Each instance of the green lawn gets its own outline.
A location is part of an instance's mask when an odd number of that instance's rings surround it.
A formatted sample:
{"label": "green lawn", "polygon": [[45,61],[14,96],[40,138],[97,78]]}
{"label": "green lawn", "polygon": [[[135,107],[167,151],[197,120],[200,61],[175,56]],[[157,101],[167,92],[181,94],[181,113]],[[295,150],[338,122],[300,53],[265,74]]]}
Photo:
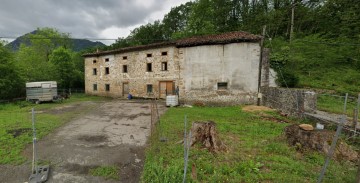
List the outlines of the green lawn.
{"label": "green lawn", "polygon": [[[343,97],[327,95],[323,95],[319,94],[317,100],[317,109],[320,110],[330,112],[332,113],[343,114],[344,108],[344,102],[345,98]],[[353,111],[357,106],[357,98],[352,97],[350,98],[349,96],[347,103],[346,113],[348,117],[352,118],[353,116]]]}
{"label": "green lawn", "polygon": [[[158,126],[150,141],[150,145],[146,152],[146,159],[142,178],[142,182],[182,182],[184,164],[183,159],[184,155],[183,144],[176,143],[183,139],[184,117],[186,114],[188,118],[188,126],[191,126],[191,122],[198,121],[211,120],[217,122],[217,128],[221,138],[229,148],[229,152],[217,154],[212,154],[205,149],[195,146],[190,149],[187,176],[188,182],[316,182],[318,176],[325,159],[323,155],[315,152],[299,153],[292,147],[288,146],[282,134],[285,126],[290,124],[264,120],[258,114],[254,113],[243,112],[240,107],[196,107],[192,108],[170,108],[161,118],[160,126]],[[331,161],[324,182],[355,182],[356,168],[354,164],[347,162],[337,162]],[[196,167],[197,180],[191,179],[192,166]],[[280,118],[275,112],[266,112],[267,115],[271,115]],[[163,142],[159,141],[159,137],[166,137],[169,141]]]}
{"label": "green lawn", "polygon": [[55,108],[71,104],[75,104],[84,101],[97,101],[104,100],[104,98],[91,96],[87,96],[83,94],[75,94],[69,99],[62,102],[37,104],[38,105],[23,101],[21,102],[5,104],[0,104],[0,164],[19,164],[25,161],[25,157],[21,156],[21,153],[27,144],[32,143],[32,134],[31,109],[34,108],[36,112],[36,120],[37,138],[40,139],[51,132],[51,131],[67,122],[74,117],[90,109],[92,106],[84,107],[82,111],[76,110],[69,110],[63,113],[51,113],[50,111]]}

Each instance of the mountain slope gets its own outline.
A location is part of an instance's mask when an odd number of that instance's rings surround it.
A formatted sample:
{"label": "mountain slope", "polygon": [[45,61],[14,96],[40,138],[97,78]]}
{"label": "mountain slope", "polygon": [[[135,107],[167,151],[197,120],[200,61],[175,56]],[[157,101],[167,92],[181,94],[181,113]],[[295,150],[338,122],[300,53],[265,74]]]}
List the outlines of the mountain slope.
{"label": "mountain slope", "polygon": [[[80,51],[84,50],[88,48],[97,47],[102,47],[106,45],[102,43],[97,41],[95,42],[84,39],[70,39],[72,43],[72,50],[77,52]],[[23,43],[27,45],[31,45],[29,41],[25,39],[26,35],[31,34],[36,34],[37,30],[31,32],[19,37],[13,41],[7,44],[6,47],[7,47],[14,51],[18,51],[18,48],[19,50],[21,44]]]}

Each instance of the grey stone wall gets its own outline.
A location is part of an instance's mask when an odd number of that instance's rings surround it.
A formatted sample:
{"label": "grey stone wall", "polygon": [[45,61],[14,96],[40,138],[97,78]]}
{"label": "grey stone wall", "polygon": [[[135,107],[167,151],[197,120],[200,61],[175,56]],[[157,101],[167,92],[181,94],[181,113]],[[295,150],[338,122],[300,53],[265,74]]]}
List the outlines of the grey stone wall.
{"label": "grey stone wall", "polygon": [[257,93],[249,93],[238,91],[232,91],[226,90],[222,91],[202,90],[192,90],[185,93],[185,96],[181,96],[180,94],[179,99],[182,104],[183,103],[193,105],[197,103],[198,104],[202,104],[208,106],[231,106],[245,104],[255,104],[257,100]]}
{"label": "grey stone wall", "polygon": [[316,105],[317,101],[316,93],[312,91],[304,89],[291,89],[287,88],[267,87],[262,87],[262,105],[277,109],[287,114],[294,116],[301,116],[305,112],[313,113],[316,109]]}

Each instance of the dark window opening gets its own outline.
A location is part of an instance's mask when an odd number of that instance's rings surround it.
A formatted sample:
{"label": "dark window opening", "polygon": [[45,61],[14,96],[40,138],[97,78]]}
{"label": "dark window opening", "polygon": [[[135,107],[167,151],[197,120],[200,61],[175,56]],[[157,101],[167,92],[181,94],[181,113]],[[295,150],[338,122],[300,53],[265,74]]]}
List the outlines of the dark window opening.
{"label": "dark window opening", "polygon": [[147,63],[147,70],[145,71],[149,72],[152,72],[152,63]]}
{"label": "dark window opening", "polygon": [[105,58],[105,62],[108,62],[109,60],[109,58]]}
{"label": "dark window opening", "polygon": [[147,93],[152,93],[153,91],[153,85],[149,84],[147,86]]}
{"label": "dark window opening", "polygon": [[162,56],[166,56],[167,54],[166,50],[165,52],[162,52],[161,54]]}
{"label": "dark window opening", "polygon": [[226,90],[228,87],[228,83],[226,82],[220,82],[218,83],[217,84],[218,90]]}
{"label": "dark window opening", "polygon": [[97,75],[97,69],[95,68],[93,68],[93,75]]}
{"label": "dark window opening", "polygon": [[110,84],[105,84],[105,89],[106,91],[110,91]]}
{"label": "dark window opening", "polygon": [[127,60],[127,56],[123,56],[123,60]]}
{"label": "dark window opening", "polygon": [[152,57],[152,54],[147,54],[147,57]]}
{"label": "dark window opening", "polygon": [[93,60],[93,64],[94,64],[98,61],[95,60]]}
{"label": "dark window opening", "polygon": [[127,73],[128,72],[127,67],[127,65],[123,65],[123,73]]}
{"label": "dark window opening", "polygon": [[163,71],[167,71],[168,70],[167,66],[167,62],[162,62],[161,65],[161,70]]}
{"label": "dark window opening", "polygon": [[109,74],[109,67],[106,67],[105,70],[105,74]]}
{"label": "dark window opening", "polygon": [[97,84],[93,84],[93,91],[97,91]]}

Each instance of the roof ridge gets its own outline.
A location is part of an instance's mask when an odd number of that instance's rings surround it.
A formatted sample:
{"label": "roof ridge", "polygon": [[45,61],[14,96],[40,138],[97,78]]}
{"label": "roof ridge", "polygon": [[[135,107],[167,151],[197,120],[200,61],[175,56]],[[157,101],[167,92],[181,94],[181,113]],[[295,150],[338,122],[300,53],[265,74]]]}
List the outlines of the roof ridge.
{"label": "roof ridge", "polygon": [[187,47],[198,46],[203,45],[226,44],[244,42],[257,42],[261,40],[261,36],[253,34],[243,31],[234,31],[230,32],[222,33],[218,34],[200,35],[180,39],[176,40],[172,40],[164,42],[153,43],[145,45],[141,45],[129,47],[127,47],[111,50],[91,53],[87,53],[83,55],[84,57],[91,56],[96,56],[109,54],[114,53],[118,53],[134,51],[162,47],[166,46]]}

